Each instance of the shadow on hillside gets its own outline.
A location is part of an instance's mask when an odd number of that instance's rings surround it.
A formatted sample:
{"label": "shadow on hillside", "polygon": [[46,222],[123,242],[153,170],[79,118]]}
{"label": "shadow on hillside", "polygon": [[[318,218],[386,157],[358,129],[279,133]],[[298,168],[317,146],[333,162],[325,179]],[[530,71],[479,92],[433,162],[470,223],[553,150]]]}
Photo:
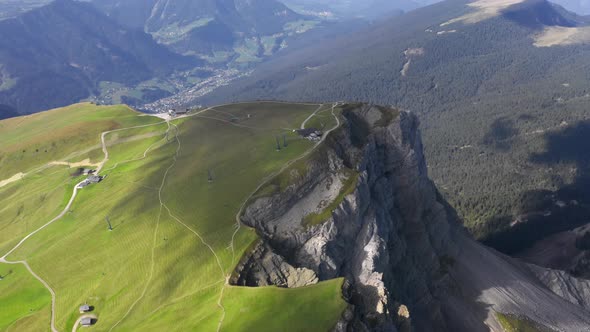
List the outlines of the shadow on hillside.
{"label": "shadow on hillside", "polygon": [[576,23],[565,17],[550,4],[544,1],[539,1],[533,4],[529,2],[513,5],[503,12],[503,17],[521,26],[534,29],[541,29],[547,26],[553,26],[572,27],[576,26]]}
{"label": "shadow on hillside", "polygon": [[529,162],[550,168],[570,168],[576,174],[573,183],[563,185],[555,191],[543,190],[534,190],[523,193],[518,201],[518,212],[520,216],[515,220],[510,216],[499,216],[489,221],[488,231],[502,229],[482,240],[486,244],[506,254],[514,254],[531,246],[537,241],[552,234],[572,229],[590,222],[590,121],[584,121],[555,132],[547,133],[545,137],[546,143],[546,152],[531,155]]}
{"label": "shadow on hillside", "polygon": [[484,136],[482,142],[484,145],[489,146],[502,151],[508,151],[512,147],[512,143],[511,139],[515,136],[519,134],[519,130],[515,126],[514,121],[505,117],[502,117],[495,120],[492,124],[488,132]]}

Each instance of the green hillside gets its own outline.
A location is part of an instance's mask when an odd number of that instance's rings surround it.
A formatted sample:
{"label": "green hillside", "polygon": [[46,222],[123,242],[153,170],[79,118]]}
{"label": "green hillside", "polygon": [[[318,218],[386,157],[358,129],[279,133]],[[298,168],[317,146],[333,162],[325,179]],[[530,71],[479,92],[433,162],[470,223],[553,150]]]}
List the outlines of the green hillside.
{"label": "green hillside", "polygon": [[[318,326],[327,330],[334,326],[346,305],[341,295],[342,280],[334,280],[299,289],[244,288],[227,285],[227,280],[240,258],[257,237],[254,231],[236,224],[236,215],[242,205],[262,182],[311,149],[315,143],[297,137],[292,131],[319,108],[331,110],[331,105],[252,103],[217,107],[169,122],[138,114],[123,106],[101,107],[85,104],[0,122],[0,140],[10,143],[2,146],[5,165],[13,169],[0,174],[2,180],[17,172],[28,173],[22,179],[0,186],[0,258],[9,252],[7,262],[26,261],[34,272],[55,292],[55,328],[60,331],[71,330],[80,316],[78,306],[87,303],[95,308],[91,313],[98,320],[92,331],[160,330],[179,331],[249,331],[256,325],[258,330],[307,331]],[[21,264],[0,264],[1,286],[12,291],[0,291],[0,301],[12,309],[0,315],[0,330],[27,330],[32,326],[50,329],[51,295]],[[70,200],[74,186],[83,179],[66,165],[46,165],[53,161],[86,162],[100,167],[103,157],[100,133],[120,129],[104,135],[109,157],[100,174],[106,177],[102,182],[80,190],[64,216],[43,228],[13,250],[19,241],[60,214]],[[50,159],[40,155],[19,157],[18,153],[48,146],[55,147]],[[288,146],[276,151],[276,136],[287,137]],[[114,227],[108,231],[106,217]]]}

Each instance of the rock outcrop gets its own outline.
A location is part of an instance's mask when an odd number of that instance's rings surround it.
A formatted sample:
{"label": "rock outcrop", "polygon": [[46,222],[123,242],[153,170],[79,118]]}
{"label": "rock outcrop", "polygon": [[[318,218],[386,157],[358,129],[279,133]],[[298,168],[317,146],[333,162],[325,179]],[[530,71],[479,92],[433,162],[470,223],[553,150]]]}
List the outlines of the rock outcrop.
{"label": "rock outcrop", "polygon": [[544,268],[529,264],[528,266],[541,282],[547,286],[552,291],[570,302],[580,306],[590,311],[590,280],[581,279],[575,278],[567,272],[563,271]]}
{"label": "rock outcrop", "polygon": [[[272,284],[285,287],[294,287],[338,277],[346,278],[343,294],[351,305],[335,329],[342,331],[467,331],[502,330],[493,311],[523,316],[552,328],[575,331],[590,325],[590,314],[580,306],[565,300],[549,290],[525,267],[472,241],[464,230],[452,208],[442,199],[428,176],[417,119],[413,114],[369,105],[349,105],[343,112],[343,125],[326,139],[304,162],[304,166],[285,170],[277,190],[262,189],[249,203],[241,218],[243,223],[256,229],[262,240],[238,268],[233,282],[242,285],[255,286]],[[546,315],[547,308],[535,302],[540,300],[565,309],[568,313],[561,315]]]}

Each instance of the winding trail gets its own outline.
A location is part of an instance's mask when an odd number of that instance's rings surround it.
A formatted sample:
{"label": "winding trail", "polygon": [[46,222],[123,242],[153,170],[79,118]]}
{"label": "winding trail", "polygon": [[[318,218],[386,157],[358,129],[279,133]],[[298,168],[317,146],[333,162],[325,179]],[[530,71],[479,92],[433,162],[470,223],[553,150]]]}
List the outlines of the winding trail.
{"label": "winding trail", "polygon": [[[150,269],[149,275],[141,294],[131,305],[121,319],[114,324],[109,330],[110,332],[121,323],[133,310],[138,303],[144,298],[148,288],[152,280],[154,272],[155,264],[155,252],[157,237],[163,209],[163,205],[161,197],[161,194],[166,181],[167,176],[170,170],[175,166],[176,162],[176,157],[174,157],[174,160],[165,172],[160,186],[158,192],[160,203],[160,207],[153,236],[151,252]],[[104,135],[103,138],[103,148],[105,152],[106,150],[106,145],[104,145]],[[167,120],[166,122],[168,126],[168,132],[170,129],[170,124]],[[180,149],[180,145],[176,151],[176,156]],[[109,156],[107,151],[104,156]],[[179,135],[176,131],[175,136]]]}
{"label": "winding trail", "polygon": [[55,326],[55,313],[56,299],[56,295],[54,291],[45,280],[40,277],[34,272],[26,261],[8,261],[4,258],[0,258],[0,263],[11,264],[20,264],[24,265],[31,275],[35,278],[50,292],[51,296],[51,321],[50,326],[52,332],[58,332]]}
{"label": "winding trail", "polygon": [[[173,124],[175,130],[175,136],[178,146],[172,162],[165,172],[158,194],[160,205],[160,210],[155,230],[152,249],[150,273],[142,294],[130,307],[123,317],[111,327],[110,332],[124,320],[144,297],[153,277],[155,262],[155,251],[157,234],[163,209],[167,211],[170,217],[193,233],[211,252],[215,258],[225,281],[216,305],[222,310],[222,316],[218,324],[217,332],[221,330],[226,314],[222,302],[225,288],[229,283],[230,275],[226,274],[220,259],[211,245],[207,243],[199,233],[191,228],[174,215],[162,200],[162,192],[169,172],[176,164],[181,147],[181,142],[178,136],[179,128]],[[59,215],[26,236],[9,251],[0,258],[0,263],[9,264],[21,264],[51,293],[51,332],[59,332],[55,326],[56,294],[49,284],[33,271],[29,264],[25,260],[19,261],[8,261],[7,257],[15,251],[34,235],[64,217],[73,204],[83,181],[75,185],[70,199],[65,207]],[[306,157],[321,145],[329,134],[340,126],[340,120],[334,113],[335,108],[340,104],[335,102],[332,106],[332,114],[338,124],[323,135],[321,140],[299,157],[288,162],[279,170],[267,176],[242,204],[236,216],[236,229],[232,236],[230,246],[232,253],[232,267],[235,263],[234,239],[241,226],[240,217],[247,203],[256,192],[270,181],[273,177],[282,172],[296,162]],[[111,133],[132,129],[148,127],[166,123],[170,132],[171,122],[167,120],[161,122],[118,129],[102,132],[100,138],[104,159],[98,164],[96,175],[100,173],[109,159],[109,154],[106,141],[106,136]],[[86,317],[97,318],[92,314],[80,316],[71,331],[76,331],[82,319]],[[324,106],[320,103],[318,108],[302,123],[301,128],[305,129],[305,124]],[[175,118],[176,119],[197,116],[214,108],[210,107],[193,114]],[[150,146],[138,160],[144,159],[152,148],[158,141]],[[116,168],[117,164],[109,170]]]}
{"label": "winding trail", "polygon": [[62,218],[67,212],[71,207],[75,199],[80,188],[79,186],[83,181],[75,185],[71,198],[66,206],[59,215],[47,223],[36,230],[32,232],[26,236],[14,247],[4,255],[0,259],[0,263],[10,263],[5,259],[17,249],[26,241],[37,233],[44,229],[56,221]]}
{"label": "winding trail", "polygon": [[[26,236],[10,250],[1,257],[0,258],[0,263],[16,265],[14,264],[20,264],[24,265],[31,275],[39,281],[51,294],[51,319],[50,326],[52,332],[59,332],[55,326],[56,306],[56,294],[49,284],[33,271],[29,264],[25,260],[19,261],[10,261],[6,258],[15,251],[29,239],[36,234],[62,218],[63,218],[70,209],[74,202],[79,190],[83,188],[79,186],[85,181],[81,181],[75,185],[70,199],[65,207],[60,214],[48,222]],[[104,166],[108,160],[108,151],[105,138],[109,133],[131,129],[139,128],[157,125],[161,124],[165,122],[151,124],[117,129],[101,133],[101,141],[104,158],[100,163],[96,173],[98,174]]]}
{"label": "winding trail", "polygon": [[[150,269],[147,281],[141,294],[129,308],[123,317],[108,330],[111,331],[126,319],[136,306],[145,296],[153,277],[155,265],[155,251],[157,238],[157,234],[159,227],[163,210],[164,208],[170,217],[195,235],[211,252],[215,258],[223,278],[225,279],[225,283],[222,289],[220,297],[217,303],[218,307],[222,310],[222,321],[225,316],[225,309],[221,303],[221,301],[225,287],[229,280],[229,276],[226,275],[219,257],[215,252],[212,246],[196,231],[190,227],[172,213],[168,206],[164,202],[162,194],[169,172],[176,165],[179,154],[181,150],[181,142],[178,134],[179,130],[177,126],[169,121],[167,121],[170,130],[171,126],[173,126],[175,130],[175,139],[177,142],[177,148],[170,165],[166,170],[164,175],[158,192],[158,196],[160,204],[160,209],[154,234],[151,256]],[[207,109],[195,114],[189,116],[195,116],[208,110]]]}
{"label": "winding trail", "polygon": [[167,121],[164,121],[160,122],[151,124],[135,126],[131,127],[115,129],[115,130],[106,131],[101,134],[101,141],[102,149],[104,156],[103,160],[98,164],[98,167],[95,174],[99,174],[106,163],[109,159],[109,153],[107,148],[106,139],[106,135],[116,132],[132,129],[135,129],[147,127],[159,125],[165,123],[167,123]]}
{"label": "winding trail", "polygon": [[[88,159],[78,162],[52,161],[45,164],[24,172],[20,172],[7,179],[0,180],[0,188],[12,183],[18,181],[31,174],[40,172],[52,166],[68,166],[71,168],[75,167],[88,166],[99,167],[97,174],[108,159],[108,154],[106,159],[97,163],[93,163]],[[105,136],[113,132],[136,128],[153,126],[165,123],[165,121],[162,122],[146,125],[125,128],[121,128],[101,133],[101,144],[85,149],[74,152],[62,159],[65,160],[69,160],[75,157],[91,151],[94,149],[102,146],[103,154],[106,148],[106,143],[104,140]]]}
{"label": "winding trail", "polygon": [[323,106],[323,104],[320,104],[318,108],[307,118],[303,121],[300,127],[301,130],[305,129],[305,126],[308,121],[312,118],[320,111]]}
{"label": "winding trail", "polygon": [[110,168],[104,171],[106,172],[111,171],[115,169],[120,165],[133,162],[140,161],[146,158],[147,158],[148,153],[152,150],[153,147],[161,142],[167,138],[165,137],[160,140],[155,142],[148,147],[144,152],[142,156],[138,158],[126,160],[119,162],[118,162]]}
{"label": "winding trail", "polygon": [[56,332],[58,331],[55,326],[55,310],[56,296],[55,292],[48,283],[36,274],[25,260],[19,261],[8,261],[6,258],[12,253],[16,250],[25,242],[30,238],[39,232],[52,224],[56,221],[62,218],[70,209],[75,199],[80,188],[79,186],[82,182],[75,185],[71,198],[66,206],[59,215],[47,223],[36,230],[32,232],[26,236],[14,247],[0,258],[0,263],[11,264],[20,264],[24,265],[34,278],[35,277],[50,293],[52,298],[51,303],[51,328],[52,332]]}
{"label": "winding trail", "polygon": [[[222,316],[218,325],[217,332],[219,332],[226,314],[225,308],[222,303],[223,293],[224,295],[225,286],[229,284],[229,280],[230,276],[225,273],[223,266],[219,257],[215,252],[212,246],[204,240],[204,239],[201,235],[179,219],[179,218],[172,214],[171,210],[168,207],[163,201],[161,197],[161,191],[160,194],[160,203],[167,211],[170,217],[172,218],[191,232],[200,240],[202,244],[206,246],[211,252],[215,258],[221,273],[225,281],[224,285],[221,290],[220,295],[217,302],[217,306],[219,307],[222,312]],[[178,136],[178,128],[173,124],[176,129],[176,139],[178,144],[178,148],[176,153],[174,157],[174,163],[172,166],[176,163],[178,155],[180,151],[181,147],[181,142]]]}
{"label": "winding trail", "polygon": [[267,130],[266,128],[262,128],[250,126],[243,125],[238,123],[232,122],[228,120],[213,117],[205,116],[198,115],[194,117],[200,118],[213,120],[218,121],[232,125],[236,127],[251,129],[256,130]]}
{"label": "winding trail", "polygon": [[160,310],[165,307],[176,303],[201,292],[206,289],[211,288],[218,285],[219,284],[223,284],[225,280],[218,280],[218,281],[208,285],[200,288],[188,294],[181,296],[170,301],[171,302],[161,304],[161,305],[149,313],[150,314],[146,315],[150,317]]}

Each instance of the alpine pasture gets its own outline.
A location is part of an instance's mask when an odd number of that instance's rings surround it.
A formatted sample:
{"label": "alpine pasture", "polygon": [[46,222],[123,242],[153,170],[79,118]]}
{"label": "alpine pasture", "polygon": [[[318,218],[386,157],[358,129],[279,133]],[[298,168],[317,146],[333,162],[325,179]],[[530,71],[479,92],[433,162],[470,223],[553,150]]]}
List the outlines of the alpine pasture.
{"label": "alpine pasture", "polygon": [[[3,309],[0,315],[0,330],[50,330],[52,316],[57,331],[70,331],[81,315],[77,310],[82,303],[91,305],[98,321],[89,329],[99,331],[249,331],[255,325],[259,331],[304,331],[315,325],[331,329],[340,317],[346,305],[341,295],[342,280],[333,280],[298,289],[230,287],[227,282],[237,263],[257,237],[254,231],[239,224],[236,217],[243,205],[260,186],[318,144],[304,139],[293,133],[314,111],[322,120],[311,118],[309,123],[325,123],[329,127],[339,123],[328,116],[331,105],[264,103],[220,105],[169,121],[137,113],[124,106],[100,106],[80,104],[31,116],[0,121],[0,155],[0,181],[22,171],[24,178],[0,187],[0,255],[7,261],[0,264],[0,299]],[[85,179],[66,164],[87,161],[89,169],[103,166],[99,175],[106,176],[102,182],[78,190],[71,206],[65,210],[76,184]],[[32,276],[21,262],[26,262],[40,280]],[[35,230],[39,231],[17,246],[22,239]],[[63,217],[45,225],[63,211]],[[55,293],[53,309],[51,292],[41,280]],[[114,228],[109,231],[107,219]]]}

